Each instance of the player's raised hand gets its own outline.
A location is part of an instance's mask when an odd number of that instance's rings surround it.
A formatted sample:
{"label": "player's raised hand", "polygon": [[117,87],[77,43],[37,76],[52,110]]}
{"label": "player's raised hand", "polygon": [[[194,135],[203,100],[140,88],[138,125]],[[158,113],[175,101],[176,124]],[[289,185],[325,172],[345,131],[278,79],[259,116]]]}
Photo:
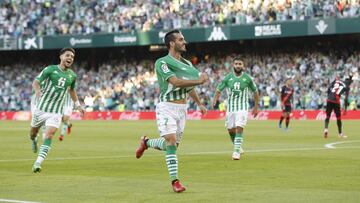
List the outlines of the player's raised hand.
{"label": "player's raised hand", "polygon": [[206,83],[204,82],[208,81],[209,77],[208,77],[207,73],[201,73],[199,80],[201,81],[201,84]]}
{"label": "player's raised hand", "polygon": [[208,111],[206,107],[204,105],[200,105],[199,107],[200,111],[202,114],[203,115],[207,114],[207,110]]}

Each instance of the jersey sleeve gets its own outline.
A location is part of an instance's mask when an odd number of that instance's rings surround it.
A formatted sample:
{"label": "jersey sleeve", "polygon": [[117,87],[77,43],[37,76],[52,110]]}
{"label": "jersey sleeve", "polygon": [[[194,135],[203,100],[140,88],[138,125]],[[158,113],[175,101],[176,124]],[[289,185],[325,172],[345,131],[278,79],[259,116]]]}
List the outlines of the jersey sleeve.
{"label": "jersey sleeve", "polygon": [[171,71],[168,67],[167,63],[166,62],[162,60],[163,61],[156,62],[155,66],[155,70],[158,76],[164,80],[162,81],[167,81],[170,77],[175,75],[175,73]]}
{"label": "jersey sleeve", "polygon": [[256,92],[257,91],[257,87],[255,83],[254,82],[253,78],[249,76],[250,79],[249,86],[252,92]]}
{"label": "jersey sleeve", "polygon": [[220,83],[217,87],[216,90],[220,91],[220,92],[224,90],[227,86],[228,77],[225,77]]}
{"label": "jersey sleeve", "polygon": [[36,80],[40,82],[41,83],[49,77],[52,71],[53,70],[49,67],[45,67],[47,68],[44,68],[36,78]]}

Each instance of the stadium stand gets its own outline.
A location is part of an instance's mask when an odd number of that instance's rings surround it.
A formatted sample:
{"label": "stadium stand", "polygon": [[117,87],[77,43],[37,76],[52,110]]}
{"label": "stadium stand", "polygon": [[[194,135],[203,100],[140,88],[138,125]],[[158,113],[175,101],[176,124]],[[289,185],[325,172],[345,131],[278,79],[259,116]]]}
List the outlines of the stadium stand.
{"label": "stadium stand", "polygon": [[140,0],[63,0],[56,1],[42,0],[1,0],[0,5],[0,36],[6,36],[17,37],[25,35],[37,36],[71,34],[109,33],[118,32],[127,32],[135,30],[167,29],[236,24],[263,23],[277,21],[292,21],[332,17],[339,18],[360,16],[360,3],[356,0],[339,1],[331,0],[320,1],[298,0],[256,0],[252,1],[242,0],[175,0],[168,0],[164,1],[158,0],[152,0],[148,1]]}
{"label": "stadium stand", "polygon": [[[296,109],[322,109],[326,101],[326,91],[329,83],[337,73],[341,78],[345,75],[352,74],[356,80],[359,78],[360,52],[356,51],[349,52],[344,50],[324,52],[318,51],[306,51],[291,53],[278,52],[258,55],[248,54],[243,55],[248,68],[248,72],[254,77],[261,94],[261,102],[266,97],[270,97],[270,104],[269,109],[279,109],[280,107],[278,91],[286,78],[292,77],[295,81],[294,85],[295,89],[294,102]],[[88,69],[81,62],[74,66],[79,77],[78,84],[78,94],[83,101],[88,111],[103,110],[121,111],[126,110],[153,110],[158,99],[159,91],[156,82],[156,76],[153,70],[153,61],[147,60],[129,62],[113,61],[100,64],[98,70]],[[0,105],[0,111],[30,110],[31,84],[37,73],[44,67],[40,64],[27,65],[21,63],[1,66],[0,69],[0,100],[4,105]],[[193,63],[202,71],[207,72],[210,76],[210,82],[198,88],[204,103],[210,108],[211,101],[218,81],[230,71],[231,56],[211,56],[207,55],[202,58],[192,57]],[[359,106],[359,83],[352,83],[350,102],[355,109]],[[196,108],[195,103],[189,102],[190,109]]]}

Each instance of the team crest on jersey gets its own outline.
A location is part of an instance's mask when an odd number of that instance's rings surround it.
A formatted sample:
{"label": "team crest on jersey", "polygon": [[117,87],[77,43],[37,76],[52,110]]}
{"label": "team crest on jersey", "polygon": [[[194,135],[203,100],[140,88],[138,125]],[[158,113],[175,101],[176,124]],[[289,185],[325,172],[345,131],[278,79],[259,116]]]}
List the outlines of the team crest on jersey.
{"label": "team crest on jersey", "polygon": [[171,72],[170,71],[166,63],[164,62],[161,66],[162,71],[165,73]]}

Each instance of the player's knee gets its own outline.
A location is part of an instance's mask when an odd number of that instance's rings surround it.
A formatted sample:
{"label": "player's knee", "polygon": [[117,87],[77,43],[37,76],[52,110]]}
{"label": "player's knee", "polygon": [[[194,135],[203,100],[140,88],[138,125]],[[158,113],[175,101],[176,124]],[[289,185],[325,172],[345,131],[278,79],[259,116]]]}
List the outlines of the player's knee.
{"label": "player's knee", "polygon": [[40,128],[31,128],[30,133],[32,135],[36,135],[38,133],[39,129]]}
{"label": "player's knee", "polygon": [[51,128],[47,128],[45,134],[45,138],[49,139],[53,139],[51,138],[55,135],[57,128],[49,127]]}
{"label": "player's knee", "polygon": [[243,127],[237,126],[236,129],[236,133],[243,133]]}
{"label": "player's knee", "polygon": [[62,119],[63,122],[67,123],[69,120],[69,116],[63,116]]}
{"label": "player's knee", "polygon": [[231,134],[235,135],[236,133],[236,129],[228,129],[228,133]]}
{"label": "player's knee", "polygon": [[165,135],[164,137],[167,145],[170,146],[176,146],[177,144],[176,136],[175,134],[171,134],[169,135]]}

